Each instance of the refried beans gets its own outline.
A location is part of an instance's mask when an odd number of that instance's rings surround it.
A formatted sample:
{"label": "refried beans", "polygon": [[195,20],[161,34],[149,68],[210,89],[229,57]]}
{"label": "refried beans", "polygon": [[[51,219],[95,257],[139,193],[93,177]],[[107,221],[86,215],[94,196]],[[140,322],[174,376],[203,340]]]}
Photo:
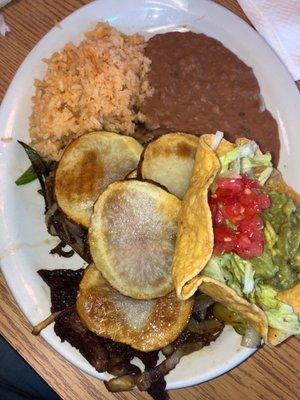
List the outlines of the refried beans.
{"label": "refried beans", "polygon": [[145,99],[141,107],[141,111],[146,117],[146,129],[151,130],[159,128],[165,128],[175,131],[184,131],[200,135],[206,133],[213,133],[220,129],[228,140],[233,141],[239,137],[245,137],[255,140],[260,146],[262,151],[271,151],[274,165],[278,164],[280,145],[277,123],[268,110],[264,109],[259,86],[252,70],[233,53],[216,40],[205,35],[191,32],[171,32],[157,35],[150,39],[146,48],[146,56],[152,61],[149,76],[150,85],[155,89],[152,96]]}

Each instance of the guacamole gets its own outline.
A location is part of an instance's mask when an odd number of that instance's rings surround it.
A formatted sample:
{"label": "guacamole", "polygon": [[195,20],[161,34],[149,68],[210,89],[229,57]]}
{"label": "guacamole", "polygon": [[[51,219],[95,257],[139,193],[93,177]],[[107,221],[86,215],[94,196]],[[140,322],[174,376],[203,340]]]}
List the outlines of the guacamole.
{"label": "guacamole", "polygon": [[300,279],[300,208],[285,194],[274,191],[267,191],[272,205],[262,213],[264,224],[265,247],[262,255],[245,260],[235,253],[225,253],[219,256],[213,255],[203,271],[203,275],[211,277],[225,284],[235,291],[237,295],[260,307],[267,315],[269,326],[290,334],[300,334],[300,325],[297,316],[289,305],[277,299],[277,294],[281,291],[295,286]]}

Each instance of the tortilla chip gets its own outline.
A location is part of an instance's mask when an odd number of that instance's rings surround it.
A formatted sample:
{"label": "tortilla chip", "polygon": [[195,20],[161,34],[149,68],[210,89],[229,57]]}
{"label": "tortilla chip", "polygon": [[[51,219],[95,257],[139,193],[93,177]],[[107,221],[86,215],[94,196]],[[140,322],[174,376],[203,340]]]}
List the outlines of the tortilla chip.
{"label": "tortilla chip", "polygon": [[277,296],[277,299],[288,304],[292,307],[294,312],[300,316],[300,282],[293,287],[280,292]]}
{"label": "tortilla chip", "polygon": [[[278,293],[277,299],[290,305],[293,309],[296,314],[300,317],[300,283],[298,283],[293,287],[285,290]],[[275,346],[287,339],[290,335],[280,331],[274,328],[269,328],[267,341],[269,345]],[[286,187],[292,190],[289,186],[285,184]],[[294,193],[299,196],[295,191]]]}
{"label": "tortilla chip", "polygon": [[203,276],[199,279],[201,292],[202,291],[215,300],[223,304],[233,311],[239,314],[248,323],[262,336],[264,340],[267,340],[268,330],[268,322],[265,314],[260,308],[255,305],[250,303],[246,300],[238,296],[234,290],[222,283],[212,278]]}
{"label": "tortilla chip", "polygon": [[212,220],[208,200],[208,190],[214,179],[220,167],[219,160],[215,153],[205,141],[200,137],[198,146],[192,175],[189,188],[183,199],[181,210],[179,217],[179,225],[172,267],[172,272],[174,284],[178,297],[183,300],[190,298],[195,292],[199,285],[199,274],[210,258],[212,253],[214,240],[213,235]]}
{"label": "tortilla chip", "polygon": [[267,339],[266,343],[271,346],[276,346],[284,341],[288,338],[290,337],[290,335],[274,328],[269,328],[268,333]]}

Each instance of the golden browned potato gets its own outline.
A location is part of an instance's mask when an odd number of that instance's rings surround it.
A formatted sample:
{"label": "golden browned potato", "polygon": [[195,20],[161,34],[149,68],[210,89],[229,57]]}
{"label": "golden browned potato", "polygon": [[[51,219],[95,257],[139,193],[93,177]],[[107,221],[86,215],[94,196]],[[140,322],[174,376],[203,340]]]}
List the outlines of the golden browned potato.
{"label": "golden browned potato", "polygon": [[80,284],[80,288],[77,303],[77,311],[81,319],[89,330],[103,337],[106,337],[112,340],[130,345],[137,350],[146,351],[150,351],[162,348],[174,340],[185,327],[191,315],[194,300],[182,301],[178,299],[174,291],[165,296],[155,300],[137,300],[124,296],[114,289],[103,277],[93,263],[85,271],[84,276]]}
{"label": "golden browned potato", "polygon": [[182,199],[188,188],[194,163],[199,138],[190,134],[176,132],[165,134],[148,144],[142,156],[138,171],[143,179],[148,179],[156,182],[167,188],[171,193]]}
{"label": "golden browned potato", "polygon": [[85,134],[76,139],[66,148],[58,165],[55,178],[55,194],[59,206],[69,219],[85,227],[89,227],[91,213],[94,203],[101,192],[112,182],[122,179],[137,166],[143,148],[136,140],[130,137],[110,132],[100,131]]}

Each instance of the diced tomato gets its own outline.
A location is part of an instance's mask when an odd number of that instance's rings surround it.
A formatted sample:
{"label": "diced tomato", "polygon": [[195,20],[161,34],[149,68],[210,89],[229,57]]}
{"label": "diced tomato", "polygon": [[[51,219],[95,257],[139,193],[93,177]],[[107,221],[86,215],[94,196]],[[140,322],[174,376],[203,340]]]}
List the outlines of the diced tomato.
{"label": "diced tomato", "polygon": [[226,189],[232,191],[236,193],[238,193],[242,192],[244,188],[244,184],[242,179],[240,178],[219,178],[218,180],[217,178],[217,183],[218,187],[222,189]]}
{"label": "diced tomato", "polygon": [[222,246],[225,253],[229,253],[235,249],[235,246],[236,238],[231,239],[230,241],[228,240],[221,244],[224,245]]}
{"label": "diced tomato", "polygon": [[218,244],[222,244],[222,249],[226,252],[228,252],[233,251],[236,245],[236,236],[234,231],[230,229],[225,226],[217,226],[219,227],[215,227],[214,234],[215,243]]}
{"label": "diced tomato", "polygon": [[255,207],[258,209],[256,206],[256,196],[257,196],[255,192],[251,191],[251,189],[247,188],[246,188],[240,196],[239,199],[241,204],[245,206],[246,207],[248,206]]}
{"label": "diced tomato", "polygon": [[214,225],[219,226],[224,225],[225,223],[225,219],[221,210],[218,209],[213,216],[213,221]]}
{"label": "diced tomato", "polygon": [[225,251],[225,250],[224,246],[222,242],[214,242],[214,246],[213,253],[216,255],[222,255]]}
{"label": "diced tomato", "polygon": [[[263,221],[259,214],[263,210],[270,206],[270,201],[267,195],[258,190],[262,187],[257,180],[251,179],[243,175],[242,178],[221,178],[217,180],[217,188],[214,194],[209,197],[209,204],[211,209],[214,231],[214,253],[217,254],[234,251],[244,259],[261,255],[263,251],[264,245]],[[225,224],[227,220],[234,224],[233,230]]]}
{"label": "diced tomato", "polygon": [[258,180],[254,179],[250,179],[244,175],[242,177],[243,183],[245,188],[253,189],[257,189],[261,188],[261,186]]}
{"label": "diced tomato", "polygon": [[210,196],[209,195],[208,202],[210,206],[214,204],[217,204],[218,202],[217,196],[214,194]]}
{"label": "diced tomato", "polygon": [[259,204],[261,210],[263,210],[270,207],[270,200],[268,196],[266,194],[262,193],[263,194],[257,194],[256,199],[257,204]]}
{"label": "diced tomato", "polygon": [[269,207],[270,207],[270,202],[269,197],[265,194],[261,193],[257,193],[247,188],[244,191],[240,196],[240,202],[246,207],[250,207],[251,210],[255,210],[259,212]]}
{"label": "diced tomato", "polygon": [[240,234],[237,241],[236,248],[239,249],[244,250],[249,248],[251,244],[251,240],[249,238],[247,234]]}
{"label": "diced tomato", "polygon": [[249,257],[257,257],[261,256],[264,250],[264,242],[258,242],[256,241],[251,243],[251,248],[249,250]]}
{"label": "diced tomato", "polygon": [[216,196],[217,202],[225,203],[233,201],[235,194],[232,190],[220,188],[217,188],[214,195]]}
{"label": "diced tomato", "polygon": [[254,216],[250,218],[246,218],[241,221],[238,226],[239,231],[240,231],[243,233],[247,233],[248,235],[252,232],[257,230],[261,231],[263,228],[263,221],[261,217],[259,215],[255,214]]}
{"label": "diced tomato", "polygon": [[264,243],[260,242],[251,242],[250,240],[250,244],[246,246],[245,243],[238,243],[235,249],[236,253],[241,257],[244,259],[248,259],[252,257],[256,257],[260,256],[263,252]]}
{"label": "diced tomato", "polygon": [[223,206],[222,211],[224,217],[228,219],[235,224],[236,223],[240,221],[244,218],[244,213],[245,209],[243,205],[237,202],[233,202],[232,204],[227,204]]}
{"label": "diced tomato", "polygon": [[252,241],[264,243],[265,239],[265,238],[263,230],[255,230],[257,231],[253,231],[250,237]]}
{"label": "diced tomato", "polygon": [[226,241],[230,241],[233,234],[233,231],[223,225],[223,226],[216,227],[214,231],[214,236],[215,240],[219,242]]}
{"label": "diced tomato", "polygon": [[210,204],[210,207],[212,215],[213,224],[217,226],[222,225],[224,225],[225,221],[225,219],[223,215],[221,210],[218,207],[218,205],[213,203],[214,204]]}
{"label": "diced tomato", "polygon": [[228,253],[234,250],[235,249],[235,245],[232,245],[235,243],[227,241],[229,242],[215,242],[214,245],[214,254],[218,254],[219,255],[227,252]]}
{"label": "diced tomato", "polygon": [[217,203],[211,203],[209,200],[210,211],[211,209],[212,216],[214,216],[218,210],[218,208]]}
{"label": "diced tomato", "polygon": [[250,218],[257,214],[258,210],[257,212],[257,208],[254,204],[253,206],[245,206],[245,213],[244,211],[245,218]]}

